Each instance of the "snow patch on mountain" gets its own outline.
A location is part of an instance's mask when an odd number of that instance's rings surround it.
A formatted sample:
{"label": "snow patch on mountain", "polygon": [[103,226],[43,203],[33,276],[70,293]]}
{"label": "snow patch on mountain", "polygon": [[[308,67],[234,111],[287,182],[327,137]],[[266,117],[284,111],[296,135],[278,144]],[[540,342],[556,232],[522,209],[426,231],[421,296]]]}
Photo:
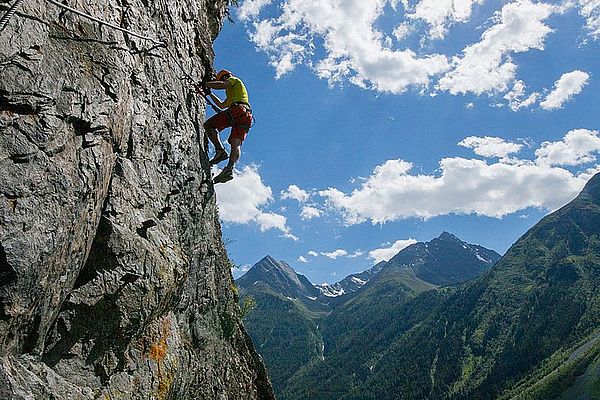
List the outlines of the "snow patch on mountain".
{"label": "snow patch on mountain", "polygon": [[350,278],[352,281],[360,286],[362,286],[368,282],[357,277],[354,276]]}

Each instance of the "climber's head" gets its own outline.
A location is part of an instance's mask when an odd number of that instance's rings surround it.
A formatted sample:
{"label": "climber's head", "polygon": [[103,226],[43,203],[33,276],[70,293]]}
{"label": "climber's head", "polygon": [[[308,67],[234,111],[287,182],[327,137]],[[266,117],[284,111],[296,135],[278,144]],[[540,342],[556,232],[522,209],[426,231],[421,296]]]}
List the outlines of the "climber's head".
{"label": "climber's head", "polygon": [[223,69],[217,73],[216,78],[217,81],[223,81],[228,78],[232,76],[232,74],[230,71]]}

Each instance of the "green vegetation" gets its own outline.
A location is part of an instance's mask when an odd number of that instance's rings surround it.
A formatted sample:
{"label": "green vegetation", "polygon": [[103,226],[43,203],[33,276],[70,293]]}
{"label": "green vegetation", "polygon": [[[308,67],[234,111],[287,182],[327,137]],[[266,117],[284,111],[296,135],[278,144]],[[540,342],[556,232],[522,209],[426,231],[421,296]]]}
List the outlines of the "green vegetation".
{"label": "green vegetation", "polygon": [[250,334],[257,350],[263,358],[269,360],[267,365],[272,383],[276,392],[281,391],[290,377],[304,365],[315,359],[319,359],[322,354],[322,341],[321,334],[316,324],[308,317],[310,314],[302,310],[292,301],[276,294],[265,291],[253,293],[257,306],[251,313],[247,314],[244,323]]}
{"label": "green vegetation", "polygon": [[501,396],[500,400],[510,399],[519,400],[543,400],[548,399],[565,400],[586,398],[587,399],[600,399],[599,392],[594,393],[594,386],[600,379],[600,332],[596,332],[590,338],[566,351],[562,350],[550,357],[532,373],[523,379],[515,388],[508,391]]}
{"label": "green vegetation", "polygon": [[221,327],[223,334],[223,338],[227,339],[231,338],[234,334],[237,321],[236,317],[226,312],[223,312],[220,317]]}
{"label": "green vegetation", "polygon": [[545,399],[566,399],[581,393],[594,397],[598,390],[598,351],[596,346],[584,347],[600,324],[600,176],[596,176],[580,196],[567,206],[545,218],[522,237],[490,272],[475,281],[452,290],[428,291],[412,299],[418,292],[390,277],[384,281],[365,298],[358,297],[329,319],[324,327],[325,347],[324,360],[305,367],[292,378],[281,399],[286,400],[304,399],[381,400],[398,398],[398,392],[406,399]]}
{"label": "green vegetation", "polygon": [[[369,300],[364,299],[348,306],[359,316],[352,322],[352,311],[335,316],[325,321],[324,336],[326,338],[324,359],[305,367],[292,378],[280,399],[341,399],[350,390],[356,390],[366,381],[375,369],[385,364],[386,355],[393,348],[398,337],[426,319],[430,312],[442,304],[449,291],[429,291],[416,298],[403,290],[393,289],[393,281],[387,281],[379,287],[393,292],[404,293],[404,297],[381,296],[380,307],[367,306],[371,301],[376,302],[381,292],[376,290],[368,296]],[[371,398],[363,391],[355,398],[366,399]],[[393,307],[394,303],[404,306]]]}
{"label": "green vegetation", "polygon": [[600,332],[596,332],[587,339],[569,349],[562,349],[546,359],[531,373],[526,376],[512,388],[508,390],[499,397],[500,400],[506,400],[510,399],[521,400],[570,399],[593,398],[591,390],[595,379],[599,378],[598,371],[600,364]]}
{"label": "green vegetation", "polygon": [[[600,178],[598,174],[573,202],[545,218],[517,241],[493,268],[477,279],[457,286],[436,287],[453,281],[454,277],[441,267],[450,264],[461,272],[462,280],[478,272],[476,266],[459,268],[465,261],[456,255],[449,233],[437,246],[415,246],[393,258],[354,295],[339,297],[329,303],[306,300],[316,298],[306,278],[296,275],[284,264],[271,281],[258,270],[247,276],[241,288],[256,298],[257,307],[245,320],[258,351],[265,358],[279,400],[390,400],[399,398],[420,399],[468,400],[472,399],[535,400],[600,399],[600,219]],[[264,270],[273,272],[274,260],[269,259]],[[443,252],[429,260],[428,254],[441,248]],[[485,249],[477,248],[476,255],[484,254]]]}
{"label": "green vegetation", "polygon": [[241,303],[240,312],[240,319],[244,319],[247,314],[251,311],[256,308],[256,300],[251,296],[246,296],[242,299]]}

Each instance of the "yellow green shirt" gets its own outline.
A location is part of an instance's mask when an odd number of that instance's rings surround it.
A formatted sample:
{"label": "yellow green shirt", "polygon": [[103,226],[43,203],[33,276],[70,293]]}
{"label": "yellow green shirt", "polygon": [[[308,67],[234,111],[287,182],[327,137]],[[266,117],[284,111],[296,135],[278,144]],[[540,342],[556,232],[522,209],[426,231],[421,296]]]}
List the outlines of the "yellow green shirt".
{"label": "yellow green shirt", "polygon": [[225,106],[229,107],[232,103],[237,102],[243,102],[249,105],[249,100],[247,91],[241,79],[232,76],[227,79],[230,83],[230,87],[226,88],[226,99],[224,102]]}

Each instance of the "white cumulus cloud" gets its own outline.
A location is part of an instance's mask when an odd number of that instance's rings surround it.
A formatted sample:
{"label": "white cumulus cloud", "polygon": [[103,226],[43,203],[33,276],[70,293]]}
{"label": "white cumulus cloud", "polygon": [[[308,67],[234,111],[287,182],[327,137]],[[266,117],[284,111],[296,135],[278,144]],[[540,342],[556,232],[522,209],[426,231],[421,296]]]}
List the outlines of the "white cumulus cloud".
{"label": "white cumulus cloud", "polygon": [[446,34],[449,26],[454,23],[461,22],[467,22],[471,16],[473,5],[484,3],[484,0],[421,0],[415,5],[414,12],[407,14],[410,19],[420,19],[425,21],[430,27],[430,34],[433,39],[442,39]]}
{"label": "white cumulus cloud", "polygon": [[336,259],[339,257],[343,257],[348,255],[348,253],[346,250],[342,249],[338,249],[332,252],[321,252],[320,254],[331,259]]}
{"label": "white cumulus cloud", "polygon": [[475,154],[485,157],[498,157],[502,158],[506,157],[510,154],[519,152],[524,145],[511,142],[508,142],[501,138],[497,137],[491,137],[487,136],[483,137],[471,136],[462,140],[457,145],[473,149]]}
{"label": "white cumulus cloud", "polygon": [[536,161],[539,165],[550,166],[568,165],[573,166],[591,163],[596,161],[596,155],[600,150],[600,142],[599,131],[595,131],[584,129],[576,129],[567,133],[562,141],[552,142],[547,141],[542,143],[540,148],[535,151]]}
{"label": "white cumulus cloud", "polygon": [[[544,50],[546,38],[554,31],[547,21],[553,15],[576,9],[583,18],[589,38],[600,38],[600,0],[563,0],[559,1],[515,0],[498,2],[498,10],[482,25],[486,28],[479,40],[466,46],[460,53],[441,54],[441,50],[427,45],[430,39],[446,39],[450,26],[470,21],[475,11],[486,0],[329,0],[243,0],[236,14],[248,29],[250,38],[258,50],[266,53],[278,79],[303,64],[331,85],[350,83],[366,89],[398,95],[413,87],[421,93],[435,96],[440,90],[453,94],[496,95],[503,96],[511,110],[516,111],[533,106],[541,100],[540,92],[527,93],[524,82],[517,78],[518,67],[516,54],[537,50]],[[563,91],[555,91],[542,102],[542,108],[552,109],[560,107],[567,99],[562,101]],[[390,17],[393,28],[382,29],[380,21]],[[404,41],[409,35],[417,36],[419,46]],[[397,12],[400,2],[404,8],[404,13]]]}
{"label": "white cumulus cloud", "polygon": [[309,250],[307,254],[314,257],[318,257],[319,254],[315,251],[313,250]]}
{"label": "white cumulus cloud", "polygon": [[512,90],[505,94],[504,99],[508,101],[508,105],[512,111],[518,111],[522,108],[528,108],[536,103],[540,95],[538,92],[534,92],[528,95],[526,93],[526,87],[525,83],[521,80],[517,80],[514,84]]}
{"label": "white cumulus cloud", "polygon": [[250,270],[252,266],[248,264],[241,265],[237,265],[233,264],[232,269],[232,273],[234,277],[234,279],[236,279],[240,277]]}
{"label": "white cumulus cloud", "polygon": [[311,206],[303,206],[302,210],[300,215],[303,220],[309,220],[311,219],[320,217],[323,213],[322,211],[315,207]]}
{"label": "white cumulus cloud", "polygon": [[364,252],[360,250],[356,250],[351,254],[348,255],[348,258],[356,258],[361,257],[364,253]]}
{"label": "white cumulus cloud", "polygon": [[594,39],[600,38],[600,0],[579,0],[580,9],[580,13],[586,20],[586,28],[590,36]]}
{"label": "white cumulus cloud", "polygon": [[[277,78],[291,71],[299,64],[306,64],[312,67],[318,76],[333,84],[346,80],[361,87],[368,87],[378,91],[393,93],[401,93],[411,86],[428,86],[432,78],[448,69],[448,63],[445,56],[438,54],[419,55],[411,49],[391,49],[389,37],[375,28],[376,21],[383,15],[385,6],[390,0],[333,0],[329,1],[315,0],[285,0],[280,3],[281,13],[275,17],[252,21],[251,39],[259,49],[269,55],[271,64],[276,70]],[[322,44],[324,53],[315,51],[317,44]]]}
{"label": "white cumulus cloud", "polygon": [[545,37],[553,30],[543,23],[554,12],[554,7],[544,3],[535,3],[529,0],[519,0],[505,5],[496,17],[499,22],[484,32],[479,42],[468,46],[463,51],[462,57],[454,57],[452,61],[453,69],[440,79],[438,87],[453,94],[465,93],[473,93],[479,95],[484,93],[505,92],[509,90],[509,84],[514,81],[517,68],[511,57],[511,53],[520,53],[534,49],[543,50]]}
{"label": "white cumulus cloud", "polygon": [[308,260],[303,256],[299,256],[297,260],[299,262],[304,263],[308,263]]}
{"label": "white cumulus cloud", "polygon": [[269,204],[273,199],[271,188],[267,186],[263,183],[256,166],[252,165],[244,167],[242,171],[235,170],[234,175],[235,179],[232,183],[216,185],[217,199],[220,218],[225,222],[240,224],[256,223],[262,231],[272,229],[276,229],[281,231],[284,237],[297,240],[286,224],[286,218],[281,215],[270,212],[266,212],[263,208]]}
{"label": "white cumulus cloud", "polygon": [[289,185],[287,189],[281,192],[281,199],[283,200],[288,199],[292,199],[296,200],[301,203],[306,202],[309,198],[309,194],[304,190],[300,188],[296,185]]}
{"label": "white cumulus cloud", "polygon": [[571,72],[563,74],[559,80],[555,82],[554,88],[540,104],[541,108],[548,110],[552,110],[562,108],[563,104],[582,91],[584,86],[589,82],[589,74],[582,71],[576,70]]}
{"label": "white cumulus cloud", "polygon": [[369,251],[368,257],[378,263],[382,261],[388,261],[394,256],[402,250],[407,247],[417,242],[414,238],[408,238],[410,239],[399,240],[395,241],[391,246],[385,247],[380,248]]}
{"label": "white cumulus cloud", "polygon": [[578,174],[570,172],[558,165],[577,165],[594,161],[600,145],[597,131],[577,130],[568,133],[562,141],[544,143],[536,152],[536,160],[504,158],[492,163],[482,160],[453,157],[441,159],[439,174],[411,174],[412,164],[401,159],[389,160],[375,168],[371,176],[367,177],[360,186],[347,194],[333,187],[318,193],[325,198],[328,205],[342,214],[348,225],[370,221],[374,224],[414,217],[427,218],[449,214],[473,214],[498,218],[531,207],[553,210],[573,199],[583,187],[596,167]]}
{"label": "white cumulus cloud", "polygon": [[245,0],[239,7],[237,11],[239,18],[243,21],[250,19],[256,18],[264,7],[271,4],[272,0]]}
{"label": "white cumulus cloud", "polygon": [[399,41],[401,41],[405,39],[410,34],[412,29],[410,25],[406,23],[401,23],[394,29],[392,33],[395,38]]}
{"label": "white cumulus cloud", "polygon": [[259,226],[261,231],[266,231],[272,229],[277,229],[283,232],[283,236],[292,240],[297,241],[298,239],[295,235],[291,234],[290,230],[286,224],[286,217],[275,213],[267,212],[260,212],[255,218],[256,222]]}

